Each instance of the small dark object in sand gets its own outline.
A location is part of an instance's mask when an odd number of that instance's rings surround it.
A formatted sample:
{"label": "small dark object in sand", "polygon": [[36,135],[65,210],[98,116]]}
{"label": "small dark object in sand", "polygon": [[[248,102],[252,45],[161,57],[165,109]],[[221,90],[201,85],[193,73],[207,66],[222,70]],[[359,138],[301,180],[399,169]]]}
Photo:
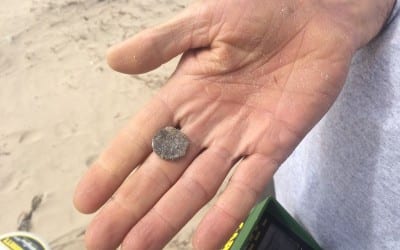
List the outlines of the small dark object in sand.
{"label": "small dark object in sand", "polygon": [[20,231],[30,231],[31,227],[31,222],[32,216],[35,211],[39,206],[42,201],[43,195],[35,195],[32,200],[31,203],[31,208],[29,212],[25,213],[24,213],[20,216],[18,228],[16,228]]}
{"label": "small dark object in sand", "polygon": [[161,158],[167,160],[175,160],[183,157],[186,153],[187,149],[189,145],[189,140],[186,135],[179,130],[173,127],[166,127],[159,130],[153,138],[152,141],[152,147],[154,152]]}

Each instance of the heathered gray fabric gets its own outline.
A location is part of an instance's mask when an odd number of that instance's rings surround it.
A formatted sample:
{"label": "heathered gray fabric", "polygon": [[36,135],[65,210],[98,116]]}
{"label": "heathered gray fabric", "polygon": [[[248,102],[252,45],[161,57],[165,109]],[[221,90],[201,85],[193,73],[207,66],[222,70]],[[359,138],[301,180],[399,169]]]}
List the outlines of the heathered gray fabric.
{"label": "heathered gray fabric", "polygon": [[384,31],[367,46],[359,51],[354,57],[345,87],[332,108],[316,127],[310,132],[296,150],[281,167],[274,178],[277,198],[292,215],[309,230],[324,249],[400,249],[400,16],[398,2],[396,8]]}

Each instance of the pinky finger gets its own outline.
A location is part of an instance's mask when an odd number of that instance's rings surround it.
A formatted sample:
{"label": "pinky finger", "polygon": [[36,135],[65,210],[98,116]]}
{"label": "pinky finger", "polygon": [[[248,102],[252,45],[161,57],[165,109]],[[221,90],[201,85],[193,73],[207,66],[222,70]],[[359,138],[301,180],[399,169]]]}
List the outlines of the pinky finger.
{"label": "pinky finger", "polygon": [[235,172],[226,189],[220,197],[217,202],[210,210],[203,219],[199,225],[193,237],[193,245],[195,249],[220,249],[229,238],[238,226],[247,216],[259,197],[263,192],[268,183],[277,169],[279,163],[269,158],[258,154],[254,154],[244,159],[240,164]]}

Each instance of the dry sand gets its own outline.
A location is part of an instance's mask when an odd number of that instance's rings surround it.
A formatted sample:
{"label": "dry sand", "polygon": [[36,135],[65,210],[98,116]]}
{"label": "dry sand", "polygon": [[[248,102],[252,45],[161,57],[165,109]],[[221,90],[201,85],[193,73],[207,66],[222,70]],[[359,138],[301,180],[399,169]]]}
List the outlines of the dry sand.
{"label": "dry sand", "polygon": [[[105,63],[104,56],[106,50],[109,46],[126,38],[145,28],[162,22],[181,10],[188,4],[187,0],[19,0],[1,0],[0,7],[0,187],[0,234],[16,230],[24,212],[30,211],[32,197],[43,194],[42,202],[32,216],[32,232],[36,233],[49,242],[54,249],[84,249],[82,238],[85,227],[92,216],[81,215],[73,208],[71,200],[75,184],[87,167],[116,132],[165,81],[174,68],[176,60],[151,73],[138,76],[129,76],[116,73],[109,69]],[[169,245],[166,249],[190,249],[190,236],[199,220],[197,216]]]}

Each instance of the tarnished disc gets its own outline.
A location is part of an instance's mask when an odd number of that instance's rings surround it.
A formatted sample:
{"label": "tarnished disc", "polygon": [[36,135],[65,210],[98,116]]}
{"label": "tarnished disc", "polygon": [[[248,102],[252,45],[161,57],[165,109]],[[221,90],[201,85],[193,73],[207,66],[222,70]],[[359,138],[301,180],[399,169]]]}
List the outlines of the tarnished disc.
{"label": "tarnished disc", "polygon": [[161,158],[167,160],[175,160],[181,158],[186,154],[189,144],[189,140],[186,135],[179,130],[173,127],[166,127],[159,130],[155,135],[152,140],[152,147],[154,152]]}

